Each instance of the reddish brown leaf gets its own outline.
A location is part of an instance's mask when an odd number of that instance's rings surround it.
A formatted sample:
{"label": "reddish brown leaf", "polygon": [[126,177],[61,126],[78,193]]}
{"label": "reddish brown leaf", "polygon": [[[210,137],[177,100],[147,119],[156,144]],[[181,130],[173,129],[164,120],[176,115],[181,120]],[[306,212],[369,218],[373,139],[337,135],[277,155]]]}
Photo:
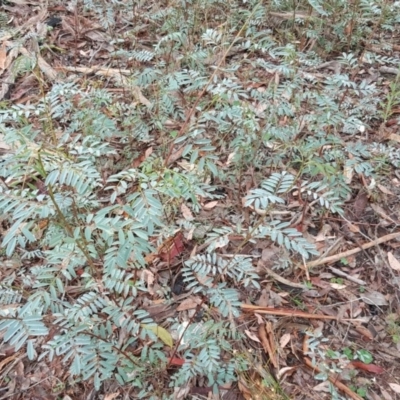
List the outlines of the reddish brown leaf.
{"label": "reddish brown leaf", "polygon": [[377,365],[373,364],[366,364],[360,361],[352,361],[351,364],[354,367],[361,370],[372,373],[379,374],[383,373],[384,371],[385,370],[381,367]]}
{"label": "reddish brown leaf", "polygon": [[357,219],[360,218],[364,211],[368,203],[368,196],[366,192],[362,191],[360,191],[356,198],[353,206],[354,214],[354,215]]}
{"label": "reddish brown leaf", "polygon": [[387,126],[385,127],[390,127],[394,125],[397,125],[398,123],[397,118],[393,118],[395,119],[388,120],[385,125]]}
{"label": "reddish brown leaf", "polygon": [[183,359],[181,359],[177,357],[173,357],[169,359],[169,365],[174,366],[182,366],[184,364],[185,360]]}
{"label": "reddish brown leaf", "polygon": [[153,150],[152,147],[149,147],[149,148],[136,158],[132,161],[132,167],[136,168],[140,166],[152,153]]}
{"label": "reddish brown leaf", "polygon": [[159,254],[160,259],[163,261],[169,261],[181,254],[184,249],[183,236],[182,232],[180,232],[174,236],[169,242],[164,245]]}
{"label": "reddish brown leaf", "polygon": [[356,331],[361,334],[364,340],[371,341],[375,338],[374,337],[370,330],[367,328],[361,325],[356,325],[355,328]]}

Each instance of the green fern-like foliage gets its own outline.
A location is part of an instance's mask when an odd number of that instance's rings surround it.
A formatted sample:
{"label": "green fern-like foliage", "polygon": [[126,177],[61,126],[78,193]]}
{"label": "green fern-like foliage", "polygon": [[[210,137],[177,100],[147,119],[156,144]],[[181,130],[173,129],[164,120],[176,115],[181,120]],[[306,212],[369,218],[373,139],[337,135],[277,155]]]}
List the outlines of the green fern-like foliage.
{"label": "green fern-like foliage", "polygon": [[[114,31],[117,21],[126,21],[125,37],[113,38],[112,68],[135,66],[111,82],[125,93],[123,100],[108,90],[67,82],[50,84],[35,104],[2,106],[0,110],[0,133],[10,150],[0,158],[0,208],[3,229],[1,245],[6,257],[21,260],[21,267],[2,281],[0,289],[0,334],[18,350],[25,348],[30,359],[62,359],[74,380],[93,380],[98,390],[106,379],[113,378],[137,388],[140,397],[167,398],[174,388],[186,386],[195,378],[204,378],[213,389],[235,380],[236,374],[247,366],[243,358],[225,356],[234,352],[233,342],[242,338],[235,319],[240,315],[240,290],[260,290],[259,278],[250,255],[225,254],[219,250],[231,245],[231,237],[238,234],[246,243],[262,238],[281,246],[293,263],[317,254],[314,246],[287,220],[276,217],[298,196],[306,207],[340,215],[351,189],[343,174],[346,170],[375,178],[385,166],[399,166],[400,154],[395,147],[352,139],[381,115],[378,87],[355,76],[358,63],[398,66],[397,59],[365,51],[360,62],[358,44],[376,40],[373,31],[394,32],[400,21],[399,2],[365,1],[275,1],[265,3],[253,0],[200,0],[160,3],[84,1],[80,10],[96,19],[105,34]],[[144,278],[160,245],[179,230],[189,238],[202,231],[196,240],[203,241],[205,252],[192,256],[184,255],[182,274],[185,287],[204,298],[204,319],[182,323],[173,317],[162,327],[144,311],[142,297],[151,296],[151,283]],[[232,186],[230,198],[250,211],[248,221],[243,221],[241,209],[208,222],[200,212],[208,200],[223,200]],[[167,367],[166,347],[172,344],[185,363],[162,389],[149,385],[149,378]],[[317,71],[328,49],[335,49],[337,69],[324,78]],[[35,57],[17,59],[14,68],[15,77],[37,69]],[[166,302],[173,300],[168,286],[158,289]],[[180,206],[184,203],[193,215],[183,221]],[[140,44],[143,26],[149,43]],[[315,43],[315,49],[307,52],[307,43]],[[353,26],[351,35],[343,34],[348,26]],[[178,334],[174,343],[170,332]],[[251,170],[252,182],[246,181]]]}

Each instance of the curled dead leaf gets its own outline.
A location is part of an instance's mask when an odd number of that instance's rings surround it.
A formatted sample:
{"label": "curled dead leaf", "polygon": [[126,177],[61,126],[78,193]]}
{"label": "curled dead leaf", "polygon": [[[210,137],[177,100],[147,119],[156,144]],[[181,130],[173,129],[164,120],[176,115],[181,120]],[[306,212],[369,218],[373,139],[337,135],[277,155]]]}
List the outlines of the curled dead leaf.
{"label": "curled dead leaf", "polygon": [[177,311],[183,311],[187,310],[196,309],[197,307],[201,302],[201,301],[200,297],[196,296],[192,296],[194,297],[190,297],[182,301],[182,303],[177,307]]}
{"label": "curled dead leaf", "polygon": [[5,43],[3,43],[0,47],[0,74],[3,70],[4,71],[6,63],[7,55],[7,51]]}
{"label": "curled dead leaf", "polygon": [[147,283],[148,290],[150,294],[154,294],[153,286],[155,278],[153,273],[150,270],[146,269],[147,270],[143,270],[141,274],[141,279]]}
{"label": "curled dead leaf", "polygon": [[112,393],[105,395],[104,400],[113,400],[119,396],[121,394],[118,392],[114,393]]}
{"label": "curled dead leaf", "polygon": [[209,202],[205,204],[204,203],[203,209],[208,210],[210,210],[216,207],[218,203],[218,201],[213,201]]}
{"label": "curled dead leaf", "polygon": [[387,253],[388,257],[388,261],[390,266],[393,270],[400,271],[400,261],[394,256],[392,252],[389,252]]}
{"label": "curled dead leaf", "polygon": [[226,162],[226,166],[229,166],[231,163],[236,153],[234,152],[229,154]]}
{"label": "curled dead leaf", "polygon": [[248,330],[245,330],[246,335],[251,339],[256,342],[261,343],[261,342],[255,333]]}
{"label": "curled dead leaf", "polygon": [[186,206],[183,202],[181,205],[181,211],[184,218],[184,219],[189,221],[194,219],[192,218],[194,218],[192,213],[188,206]]}
{"label": "curled dead leaf", "polygon": [[377,184],[377,186],[384,194],[393,195],[395,194],[392,192],[384,186],[380,184]]}
{"label": "curled dead leaf", "polygon": [[396,393],[400,394],[400,385],[395,383],[388,383],[389,387]]}
{"label": "curled dead leaf", "polygon": [[296,367],[284,367],[280,369],[277,374],[277,378],[280,379],[284,376],[291,373],[292,372],[296,370]]}
{"label": "curled dead leaf", "polygon": [[393,141],[395,141],[399,143],[400,143],[400,135],[392,133],[392,134],[389,135],[389,139]]}
{"label": "curled dead leaf", "polygon": [[289,342],[291,338],[291,337],[290,333],[285,333],[287,334],[282,335],[282,337],[281,337],[279,342],[280,348],[284,348]]}

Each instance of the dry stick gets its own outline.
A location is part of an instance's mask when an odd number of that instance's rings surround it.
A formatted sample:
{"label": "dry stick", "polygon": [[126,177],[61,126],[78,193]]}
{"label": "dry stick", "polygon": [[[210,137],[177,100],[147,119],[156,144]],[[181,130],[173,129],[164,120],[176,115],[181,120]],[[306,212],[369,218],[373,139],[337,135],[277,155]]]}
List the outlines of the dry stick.
{"label": "dry stick", "polygon": [[305,285],[297,283],[292,282],[286,279],[275,272],[269,268],[265,266],[263,266],[264,270],[273,278],[280,283],[288,286],[305,290],[307,290],[310,288]]}
{"label": "dry stick", "polygon": [[285,316],[295,318],[315,319],[330,320],[342,321],[351,322],[359,322],[361,319],[347,319],[343,318],[339,319],[338,317],[329,315],[319,314],[313,314],[294,310],[290,309],[278,309],[267,307],[256,306],[248,304],[241,304],[241,309],[244,311],[270,315]]}
{"label": "dry stick", "polygon": [[338,269],[333,267],[329,267],[329,270],[334,274],[345,278],[348,280],[363,286],[367,284],[367,282],[352,276]]}
{"label": "dry stick", "polygon": [[265,352],[269,357],[270,360],[272,364],[275,369],[278,369],[279,367],[276,357],[276,354],[271,345],[272,341],[270,342],[269,338],[267,336],[267,329],[268,329],[266,324],[261,324],[260,323],[258,332],[261,340],[261,343],[263,347]]}
{"label": "dry stick", "polygon": [[396,233],[389,234],[377,239],[370,242],[364,244],[359,247],[340,253],[335,255],[312,261],[306,264],[308,268],[318,266],[324,264],[338,261],[341,259],[357,253],[361,251],[391,240],[400,237],[400,232],[394,232]]}

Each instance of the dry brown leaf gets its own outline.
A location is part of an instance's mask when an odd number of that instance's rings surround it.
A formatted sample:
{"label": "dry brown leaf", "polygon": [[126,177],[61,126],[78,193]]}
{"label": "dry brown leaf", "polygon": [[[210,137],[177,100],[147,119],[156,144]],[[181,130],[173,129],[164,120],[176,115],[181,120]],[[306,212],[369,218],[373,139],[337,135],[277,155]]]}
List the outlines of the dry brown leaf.
{"label": "dry brown leaf", "polygon": [[392,223],[395,223],[396,225],[396,221],[394,221],[391,217],[387,215],[383,209],[379,205],[372,203],[370,204],[373,209],[379,216]]}
{"label": "dry brown leaf", "polygon": [[[58,76],[57,72],[44,60],[41,56],[37,55],[37,59],[38,65],[40,69],[43,73],[49,80],[53,81],[57,80]],[[26,48],[22,47],[21,47],[19,51],[23,55],[29,58],[33,56]]]}
{"label": "dry brown leaf", "polygon": [[191,241],[193,238],[193,236],[195,231],[195,227],[193,227],[187,232],[186,239],[187,241]]}
{"label": "dry brown leaf", "polygon": [[257,103],[259,104],[254,104],[254,108],[256,115],[261,116],[262,116],[263,113],[267,108],[268,107],[267,104],[263,103]]}
{"label": "dry brown leaf", "polygon": [[259,325],[264,323],[264,319],[263,318],[260,314],[256,313],[254,313],[254,315],[256,318],[257,322]]}
{"label": "dry brown leaf", "polygon": [[14,89],[11,93],[10,99],[11,101],[21,103],[25,102],[25,99],[29,98],[29,92],[31,92],[33,87],[34,88],[37,84],[37,78],[32,74],[28,75],[27,75],[20,80],[18,80],[18,82]]}
{"label": "dry brown leaf", "polygon": [[184,311],[194,309],[196,309],[199,304],[201,304],[201,300],[200,297],[196,296],[192,296],[182,301],[182,303],[177,307],[177,311]]}
{"label": "dry brown leaf", "polygon": [[360,231],[360,230],[357,226],[353,224],[348,222],[347,225],[348,228],[350,232],[355,233],[361,232]]}
{"label": "dry brown leaf", "polygon": [[395,141],[399,143],[400,143],[400,135],[398,135],[393,133],[391,134],[390,134],[388,138],[391,140]]}
{"label": "dry brown leaf", "polygon": [[345,178],[345,182],[348,184],[350,184],[352,180],[354,171],[352,167],[346,166],[344,169],[343,174]]}
{"label": "dry brown leaf", "polygon": [[246,335],[251,339],[256,342],[261,343],[261,342],[255,333],[248,330],[245,330]]}
{"label": "dry brown leaf", "polygon": [[354,214],[357,219],[361,217],[362,213],[363,214],[368,203],[368,196],[366,192],[364,191],[360,191],[356,197],[355,201],[353,205]]}
{"label": "dry brown leaf", "polygon": [[400,271],[400,262],[395,257],[392,252],[389,252],[387,253],[388,257],[388,261],[391,268],[397,271]]}
{"label": "dry brown leaf", "polygon": [[152,105],[152,104],[142,93],[139,87],[138,86],[134,86],[130,89],[132,89],[132,92],[137,101],[138,101],[142,104],[148,107],[151,107]]}
{"label": "dry brown leaf", "polygon": [[[380,388],[382,397],[379,396],[374,393],[375,396],[371,399],[374,400],[382,400],[383,397],[383,400],[393,400],[393,398],[387,391],[382,388]],[[371,390],[371,394],[373,394],[372,392]]]}
{"label": "dry brown leaf", "polygon": [[5,61],[4,69],[8,69],[8,68],[12,63],[19,53],[19,47],[17,46],[12,42],[5,41],[4,44],[11,47],[8,53],[7,57]]}
{"label": "dry brown leaf", "polygon": [[135,168],[139,167],[152,153],[153,151],[152,147],[149,147],[146,151],[133,160],[131,165]]}
{"label": "dry brown leaf", "polygon": [[394,193],[393,193],[388,189],[384,186],[380,184],[377,184],[377,187],[384,193],[390,195],[394,195]]}
{"label": "dry brown leaf", "polygon": [[10,86],[11,85],[15,82],[15,74],[12,74],[11,72],[7,74],[9,75],[2,78],[2,82],[0,84],[0,100],[2,100],[6,95],[9,92]]}
{"label": "dry brown leaf", "polygon": [[95,42],[106,42],[110,40],[105,34],[105,33],[94,30],[93,30],[86,32],[84,35]]}
{"label": "dry brown leaf", "polygon": [[269,302],[269,292],[265,287],[263,290],[262,288],[261,294],[259,298],[256,302],[257,305],[261,307],[267,307],[270,305]]}
{"label": "dry brown leaf", "polygon": [[388,383],[389,387],[396,393],[400,394],[400,385],[395,383]]}
{"label": "dry brown leaf", "polygon": [[332,230],[332,227],[328,224],[324,224],[321,229],[318,233],[314,240],[315,240],[315,242],[325,241],[327,238],[327,237]]}
{"label": "dry brown leaf", "polygon": [[191,389],[192,388],[188,385],[189,386],[179,387],[175,387],[174,390],[174,395],[173,399],[176,400],[181,400],[186,399]]}
{"label": "dry brown leaf", "polygon": [[234,152],[229,154],[226,162],[226,166],[229,166],[233,159],[236,153]]}
{"label": "dry brown leaf", "polygon": [[115,392],[117,393],[113,393],[105,395],[104,400],[112,400],[119,396],[119,392]]}
{"label": "dry brown leaf", "polygon": [[371,341],[375,338],[374,337],[369,329],[366,327],[365,326],[356,324],[354,328],[355,328],[356,331],[362,335],[364,339]]}
{"label": "dry brown leaf", "polygon": [[[169,156],[167,160],[167,164],[169,165],[180,159],[186,146],[181,146]],[[183,162],[179,163],[178,164],[183,168],[186,170],[190,171],[194,169],[194,165],[191,164],[185,160]]]}
{"label": "dry brown leaf", "polygon": [[277,373],[277,377],[279,381],[283,376],[284,376],[290,372],[294,371],[297,368],[295,367],[282,367]]}
{"label": "dry brown leaf", "polygon": [[266,321],[266,323],[259,326],[258,333],[263,347],[265,352],[269,357],[271,363],[275,369],[278,369],[278,364],[276,348],[276,342],[274,333],[272,328],[272,324],[270,321]]}
{"label": "dry brown leaf", "polygon": [[189,221],[194,219],[192,218],[194,218],[192,213],[188,206],[186,206],[183,202],[181,205],[181,211],[184,218],[184,219]]}
{"label": "dry brown leaf", "polygon": [[324,381],[311,388],[315,391],[318,392],[322,392],[329,393],[330,385],[329,381]]}
{"label": "dry brown leaf", "polygon": [[291,337],[290,333],[287,333],[283,335],[282,336],[279,341],[280,348],[282,348],[283,349],[289,342],[291,338]]}
{"label": "dry brown leaf", "polygon": [[204,203],[203,209],[208,210],[210,210],[216,207],[218,203],[218,201],[213,201],[209,202],[205,204]]}
{"label": "dry brown leaf", "polygon": [[273,261],[279,257],[280,249],[280,248],[274,245],[270,245],[269,247],[263,249],[262,252],[261,260],[265,262]]}
{"label": "dry brown leaf", "polygon": [[351,361],[350,364],[353,367],[357,369],[371,373],[376,375],[377,374],[381,374],[385,372],[385,371],[381,366],[374,364],[367,364],[360,361]]}
{"label": "dry brown leaf", "polygon": [[330,284],[332,288],[337,290],[341,290],[346,288],[346,285],[343,284],[331,283]]}
{"label": "dry brown leaf", "polygon": [[197,243],[192,250],[190,254],[190,257],[188,258],[193,258],[197,253],[198,245],[197,247]]}
{"label": "dry brown leaf", "polygon": [[[35,26],[42,21],[43,21],[47,18],[48,14],[48,12],[47,7],[43,7],[38,14],[37,14],[32,17],[27,21],[20,26],[17,30],[18,32],[22,32],[26,31],[30,29],[35,30]],[[31,2],[26,2],[27,5]]]}
{"label": "dry brown leaf", "polygon": [[154,293],[153,286],[155,278],[153,273],[149,270],[143,270],[141,274],[141,279],[147,283],[147,287],[149,294],[153,295]]}
{"label": "dry brown leaf", "polygon": [[372,291],[365,292],[362,296],[363,301],[368,304],[370,305],[379,306],[387,306],[388,302],[385,296],[381,293],[377,291],[371,290]]}
{"label": "dry brown leaf", "polygon": [[6,67],[7,53],[6,45],[4,42],[0,47],[0,73],[2,73]]}
{"label": "dry brown leaf", "polygon": [[7,364],[11,362],[15,359],[21,354],[17,352],[12,355],[4,359],[0,362],[0,371],[2,371],[3,367],[7,365]]}

